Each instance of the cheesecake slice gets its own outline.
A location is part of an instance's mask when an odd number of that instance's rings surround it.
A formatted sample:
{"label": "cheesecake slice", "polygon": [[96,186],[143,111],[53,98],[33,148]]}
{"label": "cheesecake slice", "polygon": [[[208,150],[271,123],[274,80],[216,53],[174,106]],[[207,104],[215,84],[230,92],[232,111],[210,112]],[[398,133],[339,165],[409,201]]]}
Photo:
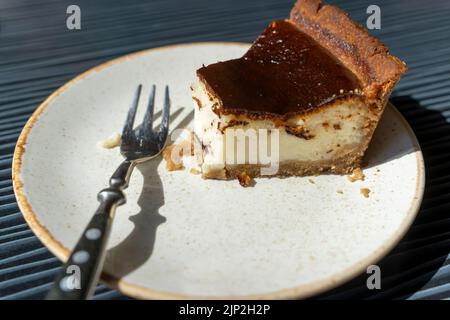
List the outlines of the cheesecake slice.
{"label": "cheesecake slice", "polygon": [[318,0],[298,0],[291,12],[290,19],[272,22],[256,40],[246,54],[242,58],[211,64],[197,70],[198,82],[191,86],[195,105],[194,132],[202,147],[201,173],[204,178],[225,179],[238,177],[242,172],[254,177],[267,175],[282,176],[296,175],[300,176],[326,173],[346,174],[361,166],[361,161],[393,88],[407,68],[404,62],[390,55],[387,48],[362,27],[351,20],[346,13],[334,6],[324,5]]}

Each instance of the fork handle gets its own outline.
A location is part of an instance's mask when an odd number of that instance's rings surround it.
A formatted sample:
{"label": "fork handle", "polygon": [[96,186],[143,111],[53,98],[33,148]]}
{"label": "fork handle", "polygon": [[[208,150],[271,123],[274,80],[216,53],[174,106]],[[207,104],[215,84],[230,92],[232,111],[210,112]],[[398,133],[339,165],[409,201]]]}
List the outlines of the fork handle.
{"label": "fork handle", "polygon": [[126,159],[114,173],[110,180],[110,187],[106,188],[99,192],[98,197],[100,204],[97,210],[82,234],[70,256],[54,283],[46,298],[48,300],[74,300],[89,299],[92,295],[94,291],[103,266],[107,244],[115,212],[117,206],[124,204],[126,200],[123,189],[127,187],[131,173],[134,167],[134,163]]}

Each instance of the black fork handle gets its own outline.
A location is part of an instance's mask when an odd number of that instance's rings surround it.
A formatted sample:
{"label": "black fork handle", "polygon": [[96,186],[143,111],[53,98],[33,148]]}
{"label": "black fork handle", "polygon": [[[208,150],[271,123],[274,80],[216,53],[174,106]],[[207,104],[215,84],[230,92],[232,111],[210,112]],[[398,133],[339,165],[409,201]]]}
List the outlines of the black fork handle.
{"label": "black fork handle", "polygon": [[56,278],[52,287],[46,298],[48,300],[76,300],[89,299],[93,294],[102,269],[105,257],[107,243],[111,229],[114,216],[117,206],[124,204],[126,200],[123,189],[127,187],[132,172],[135,166],[135,162],[128,160],[124,160],[120,165],[110,179],[110,186],[99,192],[98,197],[100,204],[97,210],[78,241],[68,260],[64,265],[62,270]]}

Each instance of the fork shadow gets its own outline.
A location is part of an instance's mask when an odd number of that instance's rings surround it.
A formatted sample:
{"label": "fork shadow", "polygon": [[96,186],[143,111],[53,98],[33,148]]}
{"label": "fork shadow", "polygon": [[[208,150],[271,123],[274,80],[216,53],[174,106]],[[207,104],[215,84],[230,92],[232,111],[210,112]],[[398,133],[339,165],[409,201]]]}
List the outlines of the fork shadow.
{"label": "fork shadow", "polygon": [[[164,195],[162,182],[157,170],[163,158],[159,156],[155,158],[137,165],[136,169],[143,175],[143,186],[138,200],[138,204],[140,208],[139,212],[129,217],[129,219],[134,225],[132,231],[119,243],[107,251],[106,257],[106,261],[109,267],[109,272],[115,280],[119,279],[134,271],[145,263],[152,255],[156,239],[157,230],[160,225],[166,222],[166,218],[159,214],[159,210],[164,204]],[[193,110],[183,119],[177,127],[172,129],[184,128],[193,120]],[[182,113],[183,107],[171,114],[170,121],[171,123]],[[155,117],[161,114],[157,113]]]}
{"label": "fork shadow", "polygon": [[450,163],[444,163],[438,155],[445,141],[439,144],[438,140],[450,135],[450,124],[440,112],[434,111],[421,106],[419,102],[409,96],[400,96],[390,99],[411,125],[420,143],[426,165],[426,173],[425,192],[421,208],[413,224],[405,236],[389,254],[380,261],[376,262],[381,271],[381,290],[368,290],[366,283],[369,275],[365,272],[343,285],[314,298],[319,299],[421,299],[425,297],[439,299],[446,296],[438,291],[425,293],[419,291],[441,285],[442,277],[435,277],[446,261],[449,251],[447,239],[450,232],[450,224],[441,222],[448,217],[448,206],[442,206],[442,203],[448,203],[450,196],[446,194],[444,172],[450,171]]}

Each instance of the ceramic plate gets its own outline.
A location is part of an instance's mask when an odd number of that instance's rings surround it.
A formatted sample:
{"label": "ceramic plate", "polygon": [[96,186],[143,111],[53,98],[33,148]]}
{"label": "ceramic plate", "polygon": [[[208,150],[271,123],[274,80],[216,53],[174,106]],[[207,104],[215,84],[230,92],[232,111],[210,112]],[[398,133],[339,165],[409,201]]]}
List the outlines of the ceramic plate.
{"label": "ceramic plate", "polygon": [[[126,294],[138,298],[283,298],[306,297],[332,288],[364,271],[367,266],[377,262],[400,240],[414,219],[421,201],[424,187],[424,166],[421,151],[414,135],[407,123],[393,106],[388,105],[367,155],[368,166],[364,171],[367,179],[351,183],[345,176],[325,175],[314,177],[257,179],[254,188],[243,188],[235,181],[204,180],[186,171],[167,172],[161,158],[140,165],[133,174],[130,187],[126,190],[128,202],[117,210],[102,280]],[[28,122],[21,135],[14,156],[13,170],[14,186],[19,205],[28,223],[45,245],[60,259],[65,260],[97,206],[96,195],[107,183],[109,177],[122,159],[117,149],[109,150],[99,147],[98,142],[120,131],[137,85],[144,84],[144,97],[153,83],[157,85],[157,106],[162,107],[163,86],[169,84],[172,103],[171,129],[190,127],[193,119],[193,107],[189,87],[195,76],[195,70],[203,64],[239,57],[248,48],[248,44],[226,43],[200,43],[165,47],[132,54],[99,66],[79,76],[58,90],[41,105]],[[369,188],[370,194],[367,199],[360,192],[360,188]]]}

